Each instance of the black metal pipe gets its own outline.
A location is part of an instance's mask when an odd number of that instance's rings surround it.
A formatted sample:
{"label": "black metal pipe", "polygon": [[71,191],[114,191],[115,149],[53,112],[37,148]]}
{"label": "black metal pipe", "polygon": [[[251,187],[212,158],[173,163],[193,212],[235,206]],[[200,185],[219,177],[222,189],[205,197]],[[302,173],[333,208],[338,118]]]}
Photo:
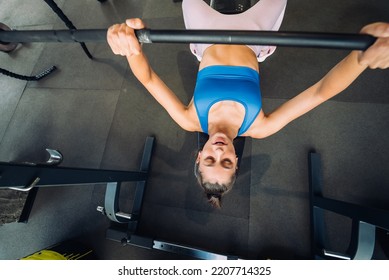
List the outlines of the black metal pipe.
{"label": "black metal pipe", "polygon": [[[267,45],[293,47],[322,48],[334,49],[357,50],[365,50],[375,42],[376,38],[370,35],[341,33],[324,33],[302,32],[257,31],[217,30],[158,30],[144,29],[135,31],[140,43],[199,43],[222,44],[261,45]],[[19,42],[17,43],[30,42],[106,42],[106,36],[107,30],[103,29],[87,29],[85,30],[47,30],[25,31],[0,31],[0,42],[6,43]]]}

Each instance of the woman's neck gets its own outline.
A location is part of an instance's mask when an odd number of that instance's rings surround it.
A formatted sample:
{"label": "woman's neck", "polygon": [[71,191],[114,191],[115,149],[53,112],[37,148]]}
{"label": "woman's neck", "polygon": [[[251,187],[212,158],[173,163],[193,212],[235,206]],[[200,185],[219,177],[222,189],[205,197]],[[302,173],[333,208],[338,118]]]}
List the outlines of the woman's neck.
{"label": "woman's neck", "polygon": [[233,101],[225,100],[227,101],[220,101],[212,105],[209,111],[208,116],[208,134],[211,134],[219,132],[226,134],[229,138],[233,139],[237,137],[239,130],[242,125],[244,119],[245,113],[245,109],[243,105],[237,102]]}
{"label": "woman's neck", "polygon": [[236,138],[238,135],[239,127],[235,127],[231,126],[231,124],[227,122],[219,122],[217,123],[209,123],[208,129],[208,133],[210,137],[218,133],[222,133],[223,134],[227,137],[232,140]]}

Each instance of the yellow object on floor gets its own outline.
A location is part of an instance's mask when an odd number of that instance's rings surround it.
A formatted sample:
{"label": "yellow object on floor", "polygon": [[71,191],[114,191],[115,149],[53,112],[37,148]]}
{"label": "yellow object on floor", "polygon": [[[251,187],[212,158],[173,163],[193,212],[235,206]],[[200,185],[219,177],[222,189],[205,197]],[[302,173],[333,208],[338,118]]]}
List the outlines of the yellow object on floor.
{"label": "yellow object on floor", "polygon": [[43,250],[21,259],[22,260],[67,260],[67,258],[57,252],[49,250]]}

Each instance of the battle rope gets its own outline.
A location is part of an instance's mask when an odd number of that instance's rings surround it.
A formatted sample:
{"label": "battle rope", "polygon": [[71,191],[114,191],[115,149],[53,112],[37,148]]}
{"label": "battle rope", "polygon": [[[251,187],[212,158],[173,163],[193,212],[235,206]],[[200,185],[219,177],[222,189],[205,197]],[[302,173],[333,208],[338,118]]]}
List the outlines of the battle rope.
{"label": "battle rope", "polygon": [[34,76],[28,76],[17,74],[2,68],[0,68],[0,73],[10,77],[15,78],[20,80],[31,81],[38,81],[55,71],[57,69],[56,66],[52,66],[39,74],[38,74]]}

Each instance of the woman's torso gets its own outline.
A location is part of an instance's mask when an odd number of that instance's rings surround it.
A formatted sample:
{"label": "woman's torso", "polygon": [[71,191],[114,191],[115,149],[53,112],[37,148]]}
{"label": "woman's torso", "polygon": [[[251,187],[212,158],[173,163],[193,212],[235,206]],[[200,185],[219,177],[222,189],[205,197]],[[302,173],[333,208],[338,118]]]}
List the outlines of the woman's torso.
{"label": "woman's torso", "polygon": [[[232,66],[240,66],[249,67],[259,73],[259,67],[257,58],[253,51],[245,45],[213,45],[205,51],[199,66],[199,71],[209,66],[223,65]],[[227,101],[220,101],[216,103],[210,108],[208,116],[208,123],[211,124],[217,122],[228,120],[229,124],[234,127],[240,127],[244,119],[246,111],[243,105],[238,102],[225,100]],[[188,106],[188,110],[192,119],[196,124],[196,131],[203,131],[199,121],[193,99]],[[264,114],[262,108],[255,120],[250,127],[242,136],[250,136],[250,131],[252,127],[259,125],[264,118]]]}
{"label": "woman's torso", "polygon": [[208,66],[217,65],[243,66],[250,67],[258,72],[259,70],[258,62],[257,58],[255,54],[251,49],[244,45],[213,45],[206,49],[204,53],[199,67],[199,71]]}

